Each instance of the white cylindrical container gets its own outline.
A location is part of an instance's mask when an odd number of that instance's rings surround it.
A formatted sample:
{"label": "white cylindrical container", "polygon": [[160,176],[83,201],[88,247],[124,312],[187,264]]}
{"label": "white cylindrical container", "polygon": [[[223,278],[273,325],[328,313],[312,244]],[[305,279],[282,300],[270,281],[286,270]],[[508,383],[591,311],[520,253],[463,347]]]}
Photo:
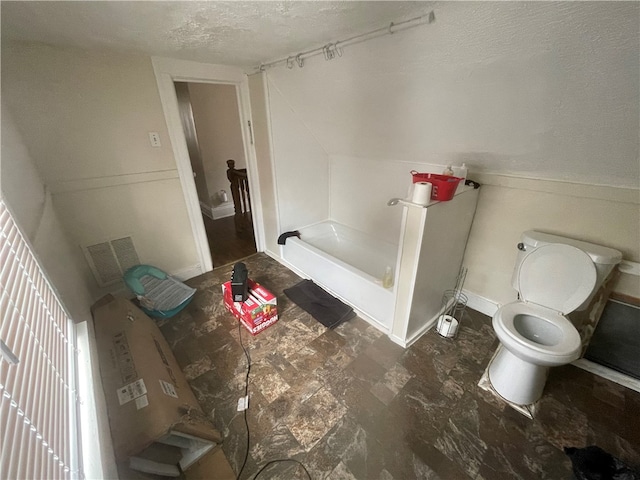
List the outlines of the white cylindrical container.
{"label": "white cylindrical container", "polygon": [[468,173],[468,169],[465,163],[463,163],[461,167],[460,166],[456,176],[457,176],[463,179],[461,181],[460,183],[464,185],[464,181],[466,180]]}
{"label": "white cylindrical container", "polygon": [[425,182],[419,182],[414,184],[413,194],[411,199],[412,203],[424,206],[428,205],[431,199],[431,193],[432,187],[431,183]]}
{"label": "white cylindrical container", "polygon": [[391,266],[386,266],[384,274],[382,280],[382,284],[384,288],[391,288],[393,285],[394,280],[393,275],[393,270]]}
{"label": "white cylindrical container", "polygon": [[447,315],[440,315],[437,324],[436,329],[439,334],[444,337],[450,338],[456,335],[459,323],[453,316]]}
{"label": "white cylindrical container", "polygon": [[460,191],[465,185],[465,181],[467,177],[468,173],[467,165],[463,162],[462,166],[453,166],[454,176],[461,178],[460,182],[459,182],[457,187],[457,191]]}

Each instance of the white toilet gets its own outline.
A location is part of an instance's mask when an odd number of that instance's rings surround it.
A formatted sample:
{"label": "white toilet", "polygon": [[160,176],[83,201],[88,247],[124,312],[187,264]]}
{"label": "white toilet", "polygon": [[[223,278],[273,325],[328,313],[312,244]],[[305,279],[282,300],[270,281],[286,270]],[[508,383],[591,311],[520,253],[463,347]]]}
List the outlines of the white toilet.
{"label": "white toilet", "polygon": [[575,310],[582,310],[587,307],[590,301],[616,264],[621,261],[622,255],[619,251],[598,245],[534,231],[523,232],[511,284],[519,293],[519,300],[500,307],[493,317],[493,327],[501,343],[489,367],[489,381],[499,395],[510,402],[520,405],[530,405],[541,397],[547,377],[549,367],[567,364],[577,359],[581,351],[581,339],[577,330],[565,315]]}

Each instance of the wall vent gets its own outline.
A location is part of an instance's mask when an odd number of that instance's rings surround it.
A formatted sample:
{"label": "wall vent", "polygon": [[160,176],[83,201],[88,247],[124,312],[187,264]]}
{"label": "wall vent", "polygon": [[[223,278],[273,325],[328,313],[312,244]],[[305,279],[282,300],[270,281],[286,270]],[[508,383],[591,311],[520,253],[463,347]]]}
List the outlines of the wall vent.
{"label": "wall vent", "polygon": [[120,238],[83,247],[88,262],[99,286],[104,287],[112,285],[121,281],[124,273],[127,269],[140,263],[139,258],[134,246],[133,240],[131,236]]}

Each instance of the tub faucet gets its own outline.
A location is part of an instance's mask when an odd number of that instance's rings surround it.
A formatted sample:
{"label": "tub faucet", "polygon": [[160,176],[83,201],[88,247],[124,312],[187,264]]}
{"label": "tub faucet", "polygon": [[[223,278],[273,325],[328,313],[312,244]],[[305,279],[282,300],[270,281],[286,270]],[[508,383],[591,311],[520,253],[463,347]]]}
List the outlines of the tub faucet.
{"label": "tub faucet", "polygon": [[286,243],[287,238],[294,236],[298,238],[300,238],[300,232],[296,230],[297,231],[292,231],[286,232],[282,234],[278,237],[277,243],[280,245],[285,245]]}

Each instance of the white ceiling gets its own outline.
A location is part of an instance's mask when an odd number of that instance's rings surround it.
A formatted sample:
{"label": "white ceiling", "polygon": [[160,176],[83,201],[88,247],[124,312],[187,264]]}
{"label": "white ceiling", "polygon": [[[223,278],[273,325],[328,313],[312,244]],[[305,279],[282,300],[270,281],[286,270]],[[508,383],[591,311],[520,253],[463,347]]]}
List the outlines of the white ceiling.
{"label": "white ceiling", "polygon": [[427,2],[383,1],[101,1],[1,1],[1,28],[2,40],[32,41],[55,45],[88,49],[107,49],[133,53],[164,56],[211,63],[251,67],[387,25],[391,22],[410,18],[427,13],[432,4]]}

